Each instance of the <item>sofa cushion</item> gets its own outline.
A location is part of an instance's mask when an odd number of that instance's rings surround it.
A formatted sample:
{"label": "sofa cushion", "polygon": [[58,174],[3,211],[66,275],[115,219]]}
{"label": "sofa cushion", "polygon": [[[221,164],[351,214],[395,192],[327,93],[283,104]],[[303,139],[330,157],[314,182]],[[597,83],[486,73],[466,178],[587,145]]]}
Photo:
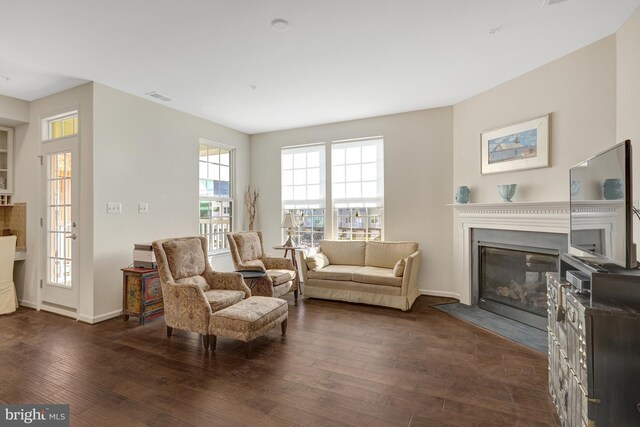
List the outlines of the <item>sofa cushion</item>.
{"label": "sofa cushion", "polygon": [[293,270],[279,269],[274,269],[270,270],[266,270],[273,283],[273,286],[275,286],[294,280],[296,275]]}
{"label": "sofa cushion", "polygon": [[402,277],[404,273],[406,264],[405,258],[401,258],[395,265],[393,269],[394,276],[397,277]]}
{"label": "sofa cushion", "polygon": [[364,266],[366,241],[347,241],[323,240],[320,242],[321,252],[325,254],[329,260],[330,264],[336,265]]}
{"label": "sofa cushion", "polygon": [[163,243],[163,247],[166,254],[168,265],[174,280],[176,280],[192,276],[202,275],[205,269],[205,256],[202,247],[201,239],[196,238],[189,238],[185,239],[177,239],[169,241]]}
{"label": "sofa cushion", "polygon": [[258,233],[250,231],[249,232],[235,233],[234,236],[238,249],[239,255],[243,262],[262,258],[263,257],[261,241]]}
{"label": "sofa cushion", "polygon": [[309,270],[317,270],[325,267],[330,265],[329,259],[324,253],[318,253],[314,255],[307,256],[306,259],[307,266]]}
{"label": "sofa cushion", "polygon": [[323,268],[315,271],[311,270],[307,272],[307,277],[311,279],[339,280],[346,281],[352,281],[352,273],[363,267],[359,266],[345,265],[333,265],[333,264]]}
{"label": "sofa cushion", "polygon": [[367,267],[362,267],[352,273],[352,280],[356,282],[380,285],[402,287],[402,277],[395,277],[392,269],[366,266]]}
{"label": "sofa cushion", "polygon": [[366,245],[365,265],[368,266],[393,269],[398,260],[406,258],[418,250],[418,242],[377,242],[369,241]]}

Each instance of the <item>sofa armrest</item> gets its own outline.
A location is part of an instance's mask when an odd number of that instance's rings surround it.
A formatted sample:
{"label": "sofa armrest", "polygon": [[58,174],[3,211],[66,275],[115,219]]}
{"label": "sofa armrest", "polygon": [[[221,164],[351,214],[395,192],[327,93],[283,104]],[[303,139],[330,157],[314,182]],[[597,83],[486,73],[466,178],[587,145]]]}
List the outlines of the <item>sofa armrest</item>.
{"label": "sofa armrest", "polygon": [[412,254],[407,258],[402,282],[402,295],[408,295],[409,289],[417,289],[417,281],[420,267],[421,259],[421,249]]}
{"label": "sofa armrest", "polygon": [[208,272],[205,272],[204,276],[211,289],[226,290],[236,290],[245,292],[245,298],[249,298],[251,295],[251,291],[247,286],[244,281],[241,274],[237,272],[221,272],[212,271]]}
{"label": "sofa armrest", "polygon": [[174,282],[161,282],[163,296],[165,321],[167,326],[204,334],[208,334],[209,319],[212,313],[211,307],[201,287],[195,284],[188,283],[182,284],[178,284]]}

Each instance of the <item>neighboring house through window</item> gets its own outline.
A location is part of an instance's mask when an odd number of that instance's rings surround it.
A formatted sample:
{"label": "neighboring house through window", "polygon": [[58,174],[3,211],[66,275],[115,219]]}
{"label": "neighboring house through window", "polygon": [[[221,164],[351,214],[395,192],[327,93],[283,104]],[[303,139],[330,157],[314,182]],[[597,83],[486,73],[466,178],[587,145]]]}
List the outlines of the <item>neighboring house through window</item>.
{"label": "neighboring house through window", "polygon": [[209,254],[227,248],[225,233],[233,230],[233,187],[232,183],[233,171],[233,150],[227,147],[201,140],[199,147],[199,234],[208,238]]}

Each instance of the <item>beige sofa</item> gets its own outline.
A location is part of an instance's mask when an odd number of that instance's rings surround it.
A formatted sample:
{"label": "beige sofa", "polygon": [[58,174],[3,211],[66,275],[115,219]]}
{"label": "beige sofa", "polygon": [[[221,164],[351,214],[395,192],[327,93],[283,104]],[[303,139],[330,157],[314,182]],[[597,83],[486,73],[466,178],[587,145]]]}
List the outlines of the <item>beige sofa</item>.
{"label": "beige sofa", "polygon": [[[304,280],[304,297],[309,298],[318,298],[370,304],[398,308],[404,311],[408,310],[419,295],[417,280],[420,264],[420,251],[416,242],[388,242],[342,241],[322,240],[319,247],[303,253],[300,269]],[[317,258],[318,253],[324,254],[330,263],[314,270],[309,268]],[[404,273],[398,278],[394,273],[394,266],[403,258],[405,262]]]}

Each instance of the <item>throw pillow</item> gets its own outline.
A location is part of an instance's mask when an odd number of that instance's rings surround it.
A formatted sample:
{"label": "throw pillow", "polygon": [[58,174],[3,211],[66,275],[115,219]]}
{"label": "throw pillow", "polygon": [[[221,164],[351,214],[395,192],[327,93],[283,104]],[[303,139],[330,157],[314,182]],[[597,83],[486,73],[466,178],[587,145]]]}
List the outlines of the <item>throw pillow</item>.
{"label": "throw pillow", "polygon": [[395,277],[402,277],[404,273],[406,262],[404,258],[401,258],[395,265],[393,271]]}
{"label": "throw pillow", "polygon": [[327,266],[330,265],[329,260],[323,253],[319,253],[311,256],[307,256],[306,261],[308,269],[315,271]]}

